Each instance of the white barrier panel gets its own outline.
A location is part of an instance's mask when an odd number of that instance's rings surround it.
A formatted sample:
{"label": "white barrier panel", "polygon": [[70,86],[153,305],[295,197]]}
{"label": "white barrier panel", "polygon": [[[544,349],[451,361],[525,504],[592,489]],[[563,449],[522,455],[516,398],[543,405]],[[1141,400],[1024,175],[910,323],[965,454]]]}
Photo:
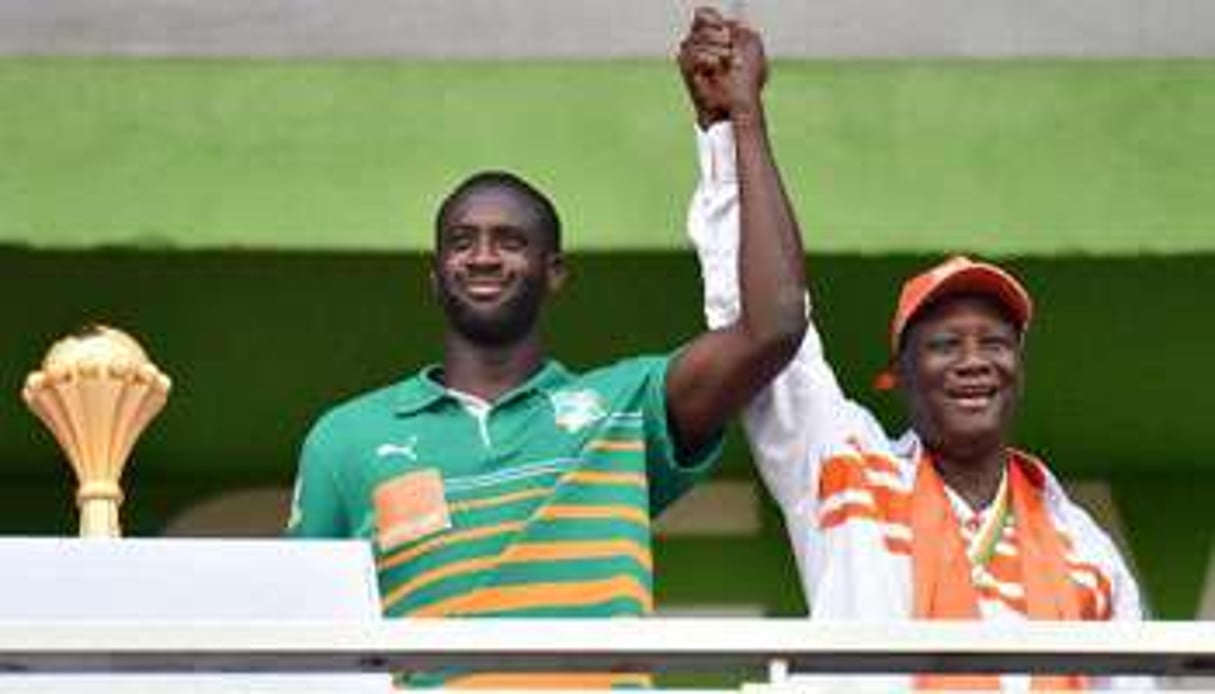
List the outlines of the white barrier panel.
{"label": "white barrier panel", "polygon": [[[365,542],[202,539],[105,539],[0,537],[0,628],[16,640],[35,644],[35,634],[74,631],[101,650],[110,649],[119,632],[85,626],[111,621],[162,645],[176,643],[172,634],[216,623],[216,632],[228,632],[232,621],[255,620],[285,632],[299,621],[325,620],[329,624],[378,624],[381,616],[371,551]],[[245,672],[237,662],[233,667],[196,667],[189,655],[174,658],[153,681],[143,676],[113,674],[126,670],[121,655],[111,662],[104,656],[76,661],[61,653],[50,661],[93,666],[33,668],[10,662],[0,663],[0,671],[35,674],[0,676],[0,691],[93,693],[125,691],[190,692],[230,691],[255,692],[385,692],[390,684],[387,675],[350,672],[317,677],[288,673],[226,674],[231,670]]]}
{"label": "white barrier panel", "polygon": [[281,539],[221,539],[149,538],[93,539],[46,537],[7,537],[0,542],[0,619],[37,621],[59,619],[110,620],[289,620],[376,621],[380,615],[378,591],[370,548],[362,541],[297,541]]}

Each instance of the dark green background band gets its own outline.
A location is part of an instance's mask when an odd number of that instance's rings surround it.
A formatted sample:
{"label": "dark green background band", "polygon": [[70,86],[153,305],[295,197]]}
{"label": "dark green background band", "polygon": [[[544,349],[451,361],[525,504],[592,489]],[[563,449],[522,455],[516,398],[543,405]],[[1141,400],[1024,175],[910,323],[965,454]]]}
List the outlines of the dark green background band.
{"label": "dark green background band", "polygon": [[[0,432],[0,464],[6,489],[0,512],[0,533],[74,533],[69,474],[53,441],[19,400],[20,385],[53,340],[82,323],[101,319],[135,333],[175,383],[169,405],[137,446],[129,472],[124,518],[133,534],[153,534],[186,505],[216,493],[261,485],[290,485],[306,426],[326,407],[352,394],[401,377],[437,357],[441,319],[430,298],[426,260],[419,254],[322,254],[258,252],[40,251],[0,247],[0,316],[4,316],[0,355]],[[1210,454],[1210,425],[1215,399],[1210,361],[1215,325],[1205,319],[1215,256],[1133,259],[1024,259],[1011,261],[1040,306],[1029,339],[1029,377],[1018,439],[1067,478],[1109,480],[1152,602],[1163,617],[1193,617],[1213,538],[1209,513],[1215,470]],[[572,280],[554,307],[548,329],[554,354],[576,369],[633,354],[671,349],[699,331],[699,282],[691,253],[577,254],[571,258]],[[830,357],[854,397],[877,406],[894,428],[898,402],[867,387],[885,359],[886,326],[899,281],[931,258],[813,255],[808,259],[817,315]],[[796,610],[799,600],[779,520],[768,508],[764,538],[659,540],[656,575],[660,603],[760,603],[776,614]],[[719,476],[752,479],[746,447],[732,435]],[[751,566],[743,577],[729,567]]]}

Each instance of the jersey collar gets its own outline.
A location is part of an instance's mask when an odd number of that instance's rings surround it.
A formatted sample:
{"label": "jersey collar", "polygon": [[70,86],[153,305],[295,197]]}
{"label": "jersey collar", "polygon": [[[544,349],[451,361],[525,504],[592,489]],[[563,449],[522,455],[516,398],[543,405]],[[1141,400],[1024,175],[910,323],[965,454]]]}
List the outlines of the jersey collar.
{"label": "jersey collar", "polygon": [[[446,387],[439,382],[438,375],[441,368],[439,364],[430,364],[423,368],[413,377],[401,384],[397,392],[395,411],[397,415],[409,415],[427,408],[439,401],[452,398]],[[573,377],[561,363],[550,359],[528,380],[500,397],[494,404],[495,406],[527,395],[534,392],[550,392],[558,389]]]}

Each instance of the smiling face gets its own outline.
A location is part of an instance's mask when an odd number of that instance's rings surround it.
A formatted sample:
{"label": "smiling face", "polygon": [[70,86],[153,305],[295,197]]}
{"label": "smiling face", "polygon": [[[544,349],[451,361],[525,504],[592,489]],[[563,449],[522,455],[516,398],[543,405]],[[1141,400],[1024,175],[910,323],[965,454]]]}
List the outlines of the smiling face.
{"label": "smiling face", "polygon": [[963,456],[1004,446],[1011,428],[1022,387],[1022,344],[1018,327],[1004,308],[992,298],[982,295],[962,294],[945,297],[920,311],[906,333],[898,361],[899,381],[907,403],[913,429],[930,449]]}
{"label": "smiling face", "polygon": [[533,331],[546,296],[557,289],[563,277],[561,255],[552,246],[551,235],[545,232],[538,209],[521,192],[504,186],[486,185],[462,191],[441,212],[436,236],[437,248],[433,269],[435,288],[451,328],[473,343],[494,346],[507,345],[521,340]]}

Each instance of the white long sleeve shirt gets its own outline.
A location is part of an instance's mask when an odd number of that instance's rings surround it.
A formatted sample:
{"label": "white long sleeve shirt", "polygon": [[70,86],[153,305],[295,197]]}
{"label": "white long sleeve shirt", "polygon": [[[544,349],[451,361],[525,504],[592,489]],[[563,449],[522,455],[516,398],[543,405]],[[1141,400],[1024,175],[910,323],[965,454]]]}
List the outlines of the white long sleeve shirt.
{"label": "white long sleeve shirt", "polygon": [[[892,440],[869,410],[846,397],[824,355],[820,338],[812,324],[793,362],[745,409],[744,427],[764,483],[781,508],[812,618],[859,620],[907,619],[913,617],[913,581],[911,565],[911,527],[906,511],[922,450],[914,431]],[[714,329],[734,322],[740,313],[737,268],[739,222],[734,137],[728,122],[697,133],[701,177],[688,211],[688,231],[697,251],[702,270],[705,318]],[[1141,619],[1138,588],[1112,542],[1083,509],[1074,504],[1044,465],[1036,464],[1042,476],[1042,491],[1050,517],[1064,544],[1068,570],[1077,590],[1084,620]],[[1019,569],[1015,523],[1010,523],[995,544],[991,559],[971,571],[983,620],[1027,620]],[[970,542],[991,509],[975,511],[950,493],[963,542]]]}

